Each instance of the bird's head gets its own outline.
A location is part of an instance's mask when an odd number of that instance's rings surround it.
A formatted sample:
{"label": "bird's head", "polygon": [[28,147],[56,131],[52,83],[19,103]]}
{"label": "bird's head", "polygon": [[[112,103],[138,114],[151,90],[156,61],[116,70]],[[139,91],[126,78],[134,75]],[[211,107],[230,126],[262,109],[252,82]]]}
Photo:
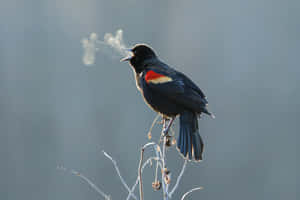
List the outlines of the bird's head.
{"label": "bird's head", "polygon": [[133,48],[128,51],[132,51],[132,55],[128,57],[122,59],[121,61],[129,61],[137,73],[139,73],[143,71],[145,66],[144,63],[146,60],[156,58],[156,55],[152,49],[148,46],[144,44],[138,44],[133,47]]}

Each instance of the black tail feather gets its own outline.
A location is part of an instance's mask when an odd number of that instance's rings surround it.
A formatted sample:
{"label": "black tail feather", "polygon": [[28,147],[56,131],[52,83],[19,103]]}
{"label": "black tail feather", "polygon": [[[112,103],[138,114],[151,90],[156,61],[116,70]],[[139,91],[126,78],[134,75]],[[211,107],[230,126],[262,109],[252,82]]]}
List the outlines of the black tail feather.
{"label": "black tail feather", "polygon": [[[186,157],[187,151],[187,134],[184,134],[183,137],[183,149],[182,154],[183,152],[184,157]],[[185,128],[183,132],[186,133],[186,132]]]}
{"label": "black tail feather", "polygon": [[193,113],[189,111],[186,111],[180,115],[180,130],[178,139],[177,144],[177,146],[182,155],[190,160],[194,159],[193,158],[193,156],[196,161],[202,160],[202,156],[203,150],[204,145],[199,133],[197,114]]}
{"label": "black tail feather", "polygon": [[190,160],[191,158],[192,160],[192,152],[193,154],[192,150],[192,146],[193,142],[192,144],[192,138],[190,134],[186,134],[187,138],[188,150],[189,155],[188,155]]}

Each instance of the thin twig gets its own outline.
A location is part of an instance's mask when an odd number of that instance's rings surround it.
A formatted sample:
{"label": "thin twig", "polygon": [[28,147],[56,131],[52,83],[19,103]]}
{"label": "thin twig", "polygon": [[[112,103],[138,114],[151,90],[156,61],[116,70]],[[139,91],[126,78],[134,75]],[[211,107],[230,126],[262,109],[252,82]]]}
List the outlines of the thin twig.
{"label": "thin twig", "polygon": [[165,168],[165,158],[166,144],[165,146],[166,142],[166,136],[162,137],[164,138],[163,143],[163,147],[162,158],[163,164],[162,177],[161,175],[162,179],[163,191],[163,196],[164,200],[168,200],[168,197],[166,185],[164,179],[166,166]]}
{"label": "thin twig", "polygon": [[179,183],[185,171],[186,166],[187,164],[187,160],[185,160],[181,171],[178,177],[177,178],[176,184],[175,185],[169,194],[169,197],[172,198],[172,196],[175,191],[179,185]]}
{"label": "thin twig", "polygon": [[[162,130],[162,134],[164,134],[163,147],[163,159],[162,157],[163,161],[163,169],[162,180],[164,187],[162,188],[166,188],[164,190],[164,199],[167,200],[168,200],[168,184],[167,186],[164,180],[164,176],[167,174],[165,174],[166,166],[166,160],[165,162],[166,156],[166,145],[167,137],[166,137],[168,133],[164,133]],[[166,123],[168,121],[165,121],[165,122],[163,129],[164,130],[165,130],[168,125]]]}
{"label": "thin twig", "polygon": [[[158,158],[156,157],[151,157],[145,162],[144,163],[142,167],[142,174],[144,169],[144,168],[154,160],[158,161]],[[139,182],[139,178],[138,176],[135,183],[132,187],[131,190],[126,199],[126,200],[130,200],[129,199],[131,195],[129,194],[133,193],[136,187]],[[162,166],[160,162],[159,161],[159,165],[162,170]]]}
{"label": "thin twig", "polygon": [[110,159],[114,166],[121,181],[124,186],[127,190],[132,196],[135,200],[137,200],[137,197],[132,193],[130,193],[130,189],[129,187],[122,176],[119,169],[116,161],[107,153],[104,150],[102,151],[105,156],[109,159]]}
{"label": "thin twig", "polygon": [[144,148],[141,149],[140,159],[138,172],[139,182],[140,198],[140,200],[143,200],[143,194],[142,179],[142,165],[144,150]]}
{"label": "thin twig", "polygon": [[149,130],[148,133],[151,133],[153,128],[157,121],[160,116],[160,114],[157,114],[157,115],[153,121]]}
{"label": "thin twig", "polygon": [[[140,159],[138,171],[139,184],[140,196],[140,200],[143,200],[143,194],[142,179],[142,167],[144,166],[142,166],[144,151],[148,146],[150,146],[157,145],[153,142],[151,142],[146,144],[141,148],[141,150]],[[146,163],[149,161],[150,163],[151,161],[151,159],[148,159]],[[129,192],[131,193],[131,191],[129,188]]]}
{"label": "thin twig", "polygon": [[157,160],[155,172],[155,180],[154,178],[155,182],[155,184],[158,180],[156,179],[158,179],[158,175],[156,174],[158,174],[159,162],[158,160]]}
{"label": "thin twig", "polygon": [[156,147],[156,143],[154,142],[148,142],[150,143],[146,143],[142,148],[143,149],[145,149],[149,146],[154,146],[155,145]]}
{"label": "thin twig", "polygon": [[154,150],[156,154],[156,157],[160,159],[162,162],[162,157],[163,157],[160,146],[158,144],[154,144],[156,145],[152,145],[154,146]]}
{"label": "thin twig", "polygon": [[[161,168],[161,180],[163,192],[163,198],[164,200],[168,200],[168,185],[167,187],[164,181],[165,162],[165,140],[163,143],[162,151],[161,148],[158,144],[154,145],[153,145],[156,156],[161,163],[159,163],[159,164]],[[165,122],[165,119],[163,119],[164,123],[163,128],[163,130],[166,125]],[[163,135],[164,135],[162,130],[161,138]],[[166,137],[164,137],[162,138],[166,139]]]}
{"label": "thin twig", "polygon": [[202,187],[199,187],[192,189],[187,192],[182,196],[181,200],[184,200],[185,197],[192,192],[197,190],[201,190],[204,188]]}
{"label": "thin twig", "polygon": [[92,189],[93,189],[99,194],[103,197],[106,199],[104,200],[111,200],[111,199],[110,195],[105,194],[102,190],[97,187],[93,182],[82,174],[72,169],[70,169],[70,170],[63,167],[58,167],[59,170],[61,170],[71,173],[71,174],[79,177],[87,183],[89,184]]}

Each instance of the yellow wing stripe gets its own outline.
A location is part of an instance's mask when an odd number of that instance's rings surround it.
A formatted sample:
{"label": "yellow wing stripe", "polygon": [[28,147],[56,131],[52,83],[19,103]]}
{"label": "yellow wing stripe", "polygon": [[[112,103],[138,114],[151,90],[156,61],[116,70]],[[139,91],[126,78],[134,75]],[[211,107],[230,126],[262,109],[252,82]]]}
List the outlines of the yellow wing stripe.
{"label": "yellow wing stripe", "polygon": [[147,81],[149,83],[158,84],[170,82],[174,79],[171,78],[166,76],[161,76],[163,77],[154,78],[156,79],[151,79]]}

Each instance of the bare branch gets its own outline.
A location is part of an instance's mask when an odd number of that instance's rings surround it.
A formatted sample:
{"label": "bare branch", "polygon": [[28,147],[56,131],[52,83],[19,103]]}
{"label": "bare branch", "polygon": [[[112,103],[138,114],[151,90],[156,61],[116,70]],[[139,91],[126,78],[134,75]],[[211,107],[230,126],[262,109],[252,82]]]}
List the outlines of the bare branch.
{"label": "bare branch", "polygon": [[150,128],[148,132],[148,138],[151,139],[152,130],[155,124],[160,116],[160,114],[157,114],[157,115],[153,121]]}
{"label": "bare branch", "polygon": [[70,170],[63,167],[57,167],[57,169],[65,171],[71,173],[71,174],[79,177],[87,183],[89,184],[92,189],[93,189],[99,194],[103,197],[106,199],[104,200],[111,200],[111,199],[110,195],[105,194],[102,190],[97,187],[93,182],[82,174],[72,169],[70,169]]}
{"label": "bare branch", "polygon": [[198,190],[202,190],[204,188],[202,187],[198,187],[193,189],[192,189],[187,192],[182,196],[181,200],[185,200],[184,199],[186,196],[194,191]]}
{"label": "bare branch", "polygon": [[132,194],[130,189],[129,187],[121,175],[121,174],[116,161],[107,153],[104,150],[102,151],[105,156],[109,159],[110,159],[114,166],[121,181],[124,186],[130,194],[135,200],[137,200],[137,198],[133,193]]}
{"label": "bare branch", "polygon": [[154,178],[155,182],[159,181],[157,180],[158,176],[158,171],[159,165],[159,161],[157,161],[155,172],[155,180]]}
{"label": "bare branch", "polygon": [[143,149],[145,149],[149,146],[156,146],[156,143],[154,142],[148,142],[150,143],[146,143],[142,148]]}
{"label": "bare branch", "polygon": [[187,160],[185,160],[181,171],[178,177],[177,178],[176,184],[175,185],[169,194],[169,197],[172,198],[172,196],[175,191],[179,185],[179,183],[185,171],[186,166],[187,164]]}
{"label": "bare branch", "polygon": [[[150,142],[150,143],[145,144],[141,149],[140,159],[138,171],[139,184],[140,188],[139,186],[140,194],[140,200],[143,200],[143,194],[142,179],[142,166],[144,151],[147,147],[152,146],[157,146],[154,142]],[[149,161],[150,163],[151,161],[151,159],[148,159],[146,163]],[[157,162],[159,162],[159,158],[158,157]],[[130,189],[129,191],[131,192]]]}
{"label": "bare branch", "polygon": [[143,160],[144,146],[141,150],[140,159],[138,171],[139,183],[140,196],[140,200],[143,200],[143,194],[142,179],[142,164]]}
{"label": "bare branch", "polygon": [[[144,169],[144,168],[154,160],[158,161],[158,158],[156,157],[151,157],[145,162],[144,163],[141,170],[142,170],[142,174]],[[126,200],[130,200],[129,199],[131,195],[129,194],[133,193],[136,187],[139,182],[139,178],[138,176],[135,183],[132,187],[131,190],[126,199]],[[160,162],[159,163],[160,168],[162,168],[162,166]]]}
{"label": "bare branch", "polygon": [[164,138],[163,143],[163,149],[162,156],[161,160],[162,158],[163,167],[161,179],[162,179],[163,193],[163,198],[164,200],[168,200],[168,189],[167,191],[168,187],[167,189],[166,186],[164,179],[165,171],[165,156],[166,144],[165,146],[166,142],[166,136],[162,137]]}
{"label": "bare branch", "polygon": [[[130,196],[135,200],[144,200],[143,189],[142,176],[144,169],[147,165],[152,165],[152,161],[156,161],[154,182],[152,184],[153,190],[159,190],[162,185],[163,199],[167,200],[171,199],[174,193],[179,186],[187,165],[187,160],[184,161],[182,168],[178,176],[175,184],[170,192],[169,191],[171,183],[171,174],[167,166],[167,161],[166,163],[167,155],[167,137],[171,137],[168,134],[169,131],[173,132],[174,137],[174,132],[172,129],[171,125],[174,119],[175,118],[171,119],[170,123],[168,124],[169,119],[163,118],[163,128],[161,134],[160,140],[158,144],[154,142],[149,142],[143,145],[140,151],[140,159],[138,169],[138,175],[134,184],[130,189],[122,176],[116,161],[107,153],[103,151],[104,156],[108,158],[112,162],[117,173],[122,183],[127,190],[128,194],[126,200],[130,200]],[[85,176],[74,170],[67,170],[72,174],[78,176],[83,180],[89,184],[92,188],[107,200],[111,200],[110,196],[106,194],[87,178]],[[156,156],[149,157],[144,163],[144,150],[149,147],[153,147]],[[190,193],[196,190],[202,189],[202,187],[198,187],[191,190],[186,193],[182,196],[182,200]],[[134,193],[135,189],[139,183],[139,188],[140,198],[138,198]],[[159,116],[158,114],[154,120],[151,126],[149,133],[150,133]],[[162,177],[158,178],[159,169],[160,167],[161,176]],[[64,168],[59,168],[66,171],[68,171]]]}
{"label": "bare branch", "polygon": [[164,181],[166,165],[165,166],[166,146],[167,132],[165,132],[165,131],[167,127],[166,121],[168,120],[164,119],[163,122],[163,126],[162,133],[161,133],[163,137],[162,156],[160,153],[161,157],[162,163],[163,168],[161,178],[162,179],[163,197],[164,200],[168,200],[168,185],[166,185],[165,181]]}

